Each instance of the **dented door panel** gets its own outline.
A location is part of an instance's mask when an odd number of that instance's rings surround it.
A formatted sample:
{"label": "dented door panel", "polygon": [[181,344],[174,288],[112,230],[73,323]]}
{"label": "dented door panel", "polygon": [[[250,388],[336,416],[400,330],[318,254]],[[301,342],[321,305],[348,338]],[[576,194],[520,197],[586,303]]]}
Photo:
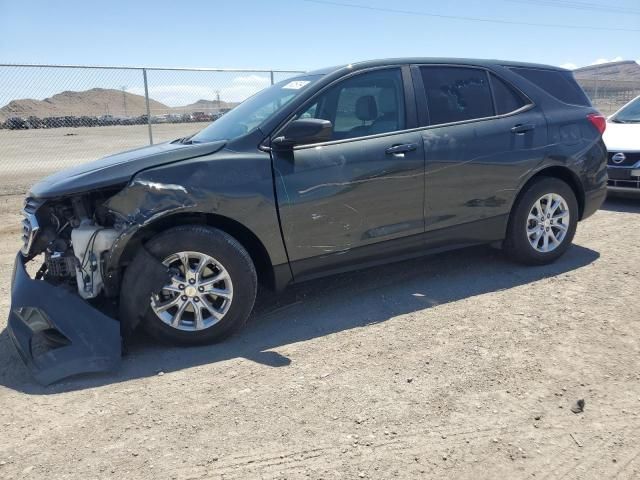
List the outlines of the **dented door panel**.
{"label": "dented door panel", "polygon": [[[457,125],[437,126],[422,131],[426,160],[426,230],[430,231],[507,214],[525,178],[545,160],[547,135],[546,124],[543,114],[537,108],[512,116],[471,122]],[[515,134],[510,131],[513,126],[522,123],[536,124],[536,128],[523,134]],[[505,232],[496,232],[499,237]]]}
{"label": "dented door panel", "polygon": [[[321,257],[329,270],[333,264],[348,259],[352,250],[360,247],[424,233],[423,203],[424,195],[424,157],[419,132],[404,132],[373,138],[358,139],[349,142],[297,149],[292,152],[273,152],[277,194],[283,235],[295,275],[304,273],[301,260]],[[416,144],[416,149],[397,156],[386,153],[387,148],[398,144]]]}

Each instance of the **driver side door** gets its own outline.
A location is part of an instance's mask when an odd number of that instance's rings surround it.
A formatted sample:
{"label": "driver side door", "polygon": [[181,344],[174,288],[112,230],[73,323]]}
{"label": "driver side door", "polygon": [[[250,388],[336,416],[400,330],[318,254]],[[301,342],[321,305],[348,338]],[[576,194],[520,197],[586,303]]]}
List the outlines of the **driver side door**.
{"label": "driver side door", "polygon": [[374,263],[422,247],[424,228],[424,148],[420,133],[410,131],[417,123],[409,69],[394,67],[356,73],[326,88],[301,109],[295,118],[320,118],[332,121],[332,140],[318,144],[297,146],[287,151],[272,150],[276,191],[282,231],[293,273],[297,280],[318,276],[362,264]]}

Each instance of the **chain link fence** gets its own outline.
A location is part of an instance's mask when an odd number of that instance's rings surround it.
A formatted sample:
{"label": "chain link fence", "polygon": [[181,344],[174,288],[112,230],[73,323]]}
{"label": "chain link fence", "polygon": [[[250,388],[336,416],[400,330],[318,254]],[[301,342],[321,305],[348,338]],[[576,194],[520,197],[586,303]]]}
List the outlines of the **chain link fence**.
{"label": "chain link fence", "polygon": [[154,68],[59,66],[55,65],[0,65],[0,194],[24,193],[32,183],[60,169],[96,159],[108,154],[183,137],[198,131],[248,97],[270,85],[300,73],[296,71]]}
{"label": "chain link fence", "polygon": [[591,100],[594,106],[602,113],[607,116],[612,114],[630,101],[640,95],[640,78],[637,80],[620,80],[598,79],[597,77],[592,79],[582,79],[578,78],[577,80]]}
{"label": "chain link fence", "polygon": [[[24,193],[33,182],[58,170],[120,151],[178,138],[197,132],[242,101],[265,87],[302,72],[295,71],[109,67],[95,67],[48,65],[0,65],[0,194]],[[640,81],[613,81],[596,78],[577,79],[599,110],[609,115],[640,93]]]}

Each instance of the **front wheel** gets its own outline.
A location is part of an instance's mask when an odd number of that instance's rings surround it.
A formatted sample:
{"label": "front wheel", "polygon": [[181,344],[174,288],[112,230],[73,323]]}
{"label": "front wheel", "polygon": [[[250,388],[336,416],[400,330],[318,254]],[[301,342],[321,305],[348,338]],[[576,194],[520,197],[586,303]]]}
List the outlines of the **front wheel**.
{"label": "front wheel", "polygon": [[541,177],[530,184],[517,201],[511,214],[504,246],[509,257],[518,262],[531,265],[541,265],[551,263],[561,256],[570,246],[576,231],[579,214],[578,206],[575,194],[569,185],[563,181],[555,178]]}
{"label": "front wheel", "polygon": [[[242,326],[246,321],[254,305],[257,287],[256,271],[248,253],[238,241],[226,233],[214,228],[194,225],[187,225],[173,228],[151,239],[144,247],[167,267],[171,276],[169,282],[158,291],[152,293],[148,300],[149,307],[143,321],[143,325],[147,332],[156,338],[176,344],[191,345],[210,343],[222,339]],[[126,283],[133,286],[133,291],[121,293],[137,299],[136,288],[146,289],[143,277]],[[127,271],[125,275],[135,273]]]}

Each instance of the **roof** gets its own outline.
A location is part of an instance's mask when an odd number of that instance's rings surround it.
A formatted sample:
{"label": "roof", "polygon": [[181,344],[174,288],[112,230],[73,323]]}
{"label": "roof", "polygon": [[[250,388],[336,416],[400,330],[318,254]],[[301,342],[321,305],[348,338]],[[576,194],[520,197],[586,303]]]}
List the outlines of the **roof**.
{"label": "roof", "polygon": [[451,64],[489,67],[499,65],[499,66],[537,68],[548,69],[563,71],[567,69],[559,67],[542,64],[492,59],[479,59],[459,58],[437,57],[407,57],[405,58],[391,58],[356,62],[351,64],[325,68],[309,72],[309,74],[328,74],[348,67],[357,70],[379,66],[391,65],[414,64]]}

